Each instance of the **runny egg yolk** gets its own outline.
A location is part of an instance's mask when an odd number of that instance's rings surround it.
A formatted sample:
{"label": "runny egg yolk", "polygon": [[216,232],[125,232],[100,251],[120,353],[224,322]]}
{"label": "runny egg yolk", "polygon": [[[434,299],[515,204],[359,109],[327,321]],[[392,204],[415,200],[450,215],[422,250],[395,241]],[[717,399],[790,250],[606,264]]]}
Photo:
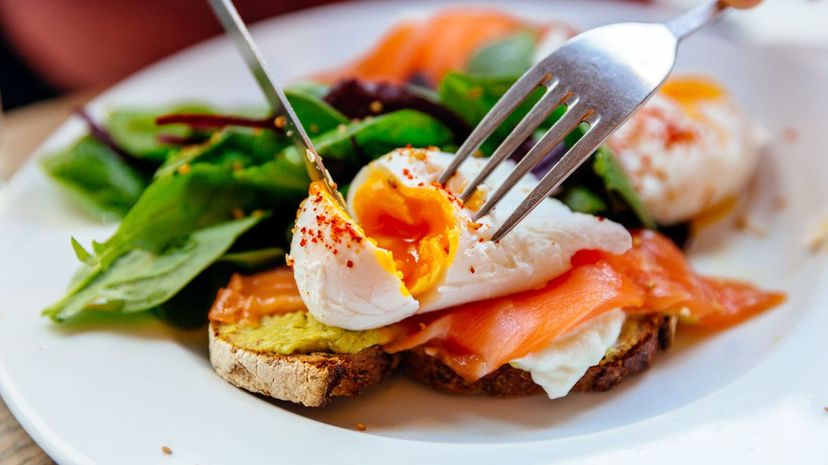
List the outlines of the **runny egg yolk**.
{"label": "runny egg yolk", "polygon": [[381,248],[391,252],[395,266],[410,294],[415,296],[433,287],[453,260],[457,247],[459,234],[450,200],[438,187],[427,185],[416,187],[406,186],[399,182],[394,174],[382,169],[374,169],[354,194],[353,205],[354,215],[367,236]]}
{"label": "runny egg yolk", "polygon": [[717,83],[707,78],[692,76],[682,76],[680,77],[673,77],[667,80],[660,90],[661,93],[675,100],[687,110],[692,110],[699,103],[705,101],[712,101],[722,99],[726,94],[724,89]]}

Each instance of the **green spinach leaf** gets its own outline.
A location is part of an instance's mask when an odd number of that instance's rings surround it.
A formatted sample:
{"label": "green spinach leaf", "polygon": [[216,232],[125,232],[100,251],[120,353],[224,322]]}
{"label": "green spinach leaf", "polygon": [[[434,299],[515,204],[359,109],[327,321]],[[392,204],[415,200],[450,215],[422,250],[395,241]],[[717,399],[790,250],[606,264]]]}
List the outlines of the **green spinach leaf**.
{"label": "green spinach leaf", "polygon": [[584,186],[577,185],[566,189],[563,192],[559,197],[571,210],[578,212],[596,215],[605,213],[608,207],[604,200],[597,194]]}
{"label": "green spinach leaf", "polygon": [[171,245],[157,251],[135,248],[118,257],[106,268],[100,263],[84,274],[82,278],[60,302],[45,310],[44,314],[57,321],[65,321],[84,312],[107,312],[130,313],[151,309],[167,301],[179,292],[190,281],[226,252],[237,238],[260,220],[260,216],[253,215],[243,219],[227,222],[202,228]]}
{"label": "green spinach leaf", "polygon": [[[515,77],[475,76],[456,72],[447,74],[441,82],[438,90],[441,103],[455,112],[467,122],[472,127],[476,126],[514,82]],[[542,90],[538,89],[523,102],[516,109],[481,147],[484,154],[490,155],[496,148],[514,128],[543,94]],[[542,127],[548,127],[561,116],[564,108],[559,108],[552,113]]]}
{"label": "green spinach leaf", "polygon": [[314,94],[312,90],[288,89],[285,93],[297,116],[310,137],[315,136],[335,128],[341,124],[346,124],[350,121],[338,111],[326,103],[319,97]]}
{"label": "green spinach leaf", "polygon": [[[367,118],[344,126],[340,126],[312,140],[319,153],[326,159],[338,160],[349,164],[358,169],[366,162],[385,154],[397,148],[403,147],[409,144],[415,147],[440,146],[451,142],[453,138],[451,131],[438,120],[421,112],[410,110],[401,110],[374,117]],[[296,157],[296,150],[292,147],[286,150]]]}
{"label": "green spinach leaf", "polygon": [[656,227],[656,223],[644,206],[638,195],[633,188],[626,174],[620,164],[610,150],[605,147],[600,147],[593,156],[592,167],[596,175],[600,177],[603,182],[603,186],[610,197],[619,201],[626,205],[638,219],[644,227],[652,229]]}
{"label": "green spinach leaf", "polygon": [[159,126],[155,124],[156,118],[164,114],[173,113],[213,113],[213,109],[207,105],[195,103],[191,103],[164,108],[149,108],[125,107],[116,109],[108,114],[104,126],[109,132],[116,143],[132,156],[151,160],[160,164],[164,162],[171,152],[175,151],[178,147],[165,144],[158,137],[163,134],[183,138],[190,137],[193,133],[193,129],[186,125],[178,124]]}
{"label": "green spinach leaf", "polygon": [[42,161],[41,166],[48,175],[60,185],[67,189],[79,203],[99,218],[107,220],[116,219],[125,215],[138,199],[146,186],[146,180],[137,172],[121,160],[118,154],[114,153],[110,148],[93,138],[86,136],[69,148],[46,157]]}
{"label": "green spinach leaf", "polygon": [[510,36],[493,42],[481,48],[472,56],[467,67],[468,73],[476,75],[507,77],[514,79],[523,74],[532,64],[532,55],[535,49],[536,35],[530,31],[521,31]]}
{"label": "green spinach leaf", "polygon": [[236,252],[228,252],[219,259],[218,262],[231,264],[247,270],[255,270],[267,265],[275,265],[281,260],[284,265],[285,250],[278,247],[270,247],[260,249]]}

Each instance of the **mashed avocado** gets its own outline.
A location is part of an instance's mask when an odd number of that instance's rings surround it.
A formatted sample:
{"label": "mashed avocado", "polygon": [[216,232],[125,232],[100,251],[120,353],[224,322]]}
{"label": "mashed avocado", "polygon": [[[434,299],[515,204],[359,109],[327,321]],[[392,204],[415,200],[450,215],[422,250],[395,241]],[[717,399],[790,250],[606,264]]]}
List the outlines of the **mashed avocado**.
{"label": "mashed avocado", "polygon": [[297,353],[322,352],[345,353],[356,353],[369,347],[387,342],[387,333],[381,330],[351,331],[322,324],[306,312],[301,311],[286,314],[264,317],[258,326],[235,324],[222,324],[218,326],[218,334],[224,340],[243,349],[261,352],[268,352],[286,355]]}

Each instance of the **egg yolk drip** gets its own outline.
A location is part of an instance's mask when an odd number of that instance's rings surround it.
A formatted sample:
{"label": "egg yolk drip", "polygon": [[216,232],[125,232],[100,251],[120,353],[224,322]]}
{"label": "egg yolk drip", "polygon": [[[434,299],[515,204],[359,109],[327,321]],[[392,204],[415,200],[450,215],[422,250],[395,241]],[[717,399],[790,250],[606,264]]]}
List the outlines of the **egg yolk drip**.
{"label": "egg yolk drip", "polygon": [[393,174],[376,168],[354,194],[353,207],[355,216],[367,236],[381,248],[390,251],[393,256],[395,266],[410,294],[415,296],[433,287],[453,260],[458,244],[459,233],[450,201],[442,190],[435,186],[427,185],[416,187],[404,186]]}

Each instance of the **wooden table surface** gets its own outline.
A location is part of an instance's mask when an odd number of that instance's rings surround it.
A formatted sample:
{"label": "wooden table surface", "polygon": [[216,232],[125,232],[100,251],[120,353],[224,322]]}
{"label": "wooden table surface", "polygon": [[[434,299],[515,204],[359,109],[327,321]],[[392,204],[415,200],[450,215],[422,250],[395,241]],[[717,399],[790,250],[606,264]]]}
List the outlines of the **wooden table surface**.
{"label": "wooden table surface", "polygon": [[[0,187],[24,163],[35,148],[58,126],[69,116],[72,110],[90,99],[97,92],[81,92],[9,112],[3,115],[0,125]],[[0,465],[50,465],[55,463],[37,446],[20,426],[4,403],[0,400]]]}

